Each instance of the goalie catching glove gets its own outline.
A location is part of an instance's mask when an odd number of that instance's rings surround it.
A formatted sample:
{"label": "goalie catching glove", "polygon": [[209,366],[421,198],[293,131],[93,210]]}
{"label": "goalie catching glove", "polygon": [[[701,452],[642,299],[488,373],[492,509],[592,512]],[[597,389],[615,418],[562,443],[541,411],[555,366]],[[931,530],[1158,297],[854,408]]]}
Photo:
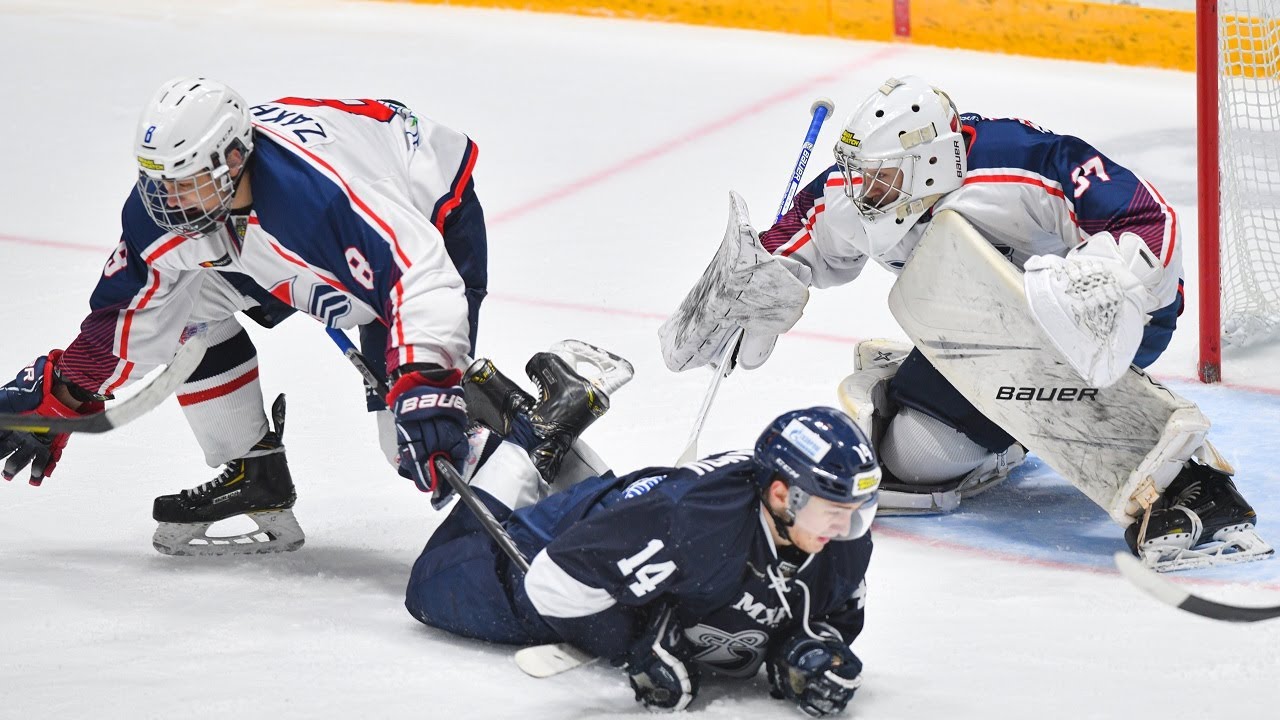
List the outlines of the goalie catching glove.
{"label": "goalie catching glove", "polygon": [[[62,350],[53,350],[46,356],[42,356],[18,373],[14,380],[0,388],[0,413],[25,414],[47,417],[69,418],[101,411],[104,405],[98,401],[84,403],[77,409],[71,409],[52,393],[56,383],[55,367],[62,354]],[[52,473],[60,459],[69,437],[66,433],[40,433],[17,430],[0,430],[0,458],[7,458],[3,468],[3,479],[10,480],[27,465],[31,466],[29,485],[38,486]]]}
{"label": "goalie catching glove", "polygon": [[1025,263],[1024,288],[1032,313],[1052,344],[1080,376],[1096,388],[1110,387],[1127,371],[1141,343],[1148,314],[1159,308],[1157,290],[1164,281],[1164,268],[1139,236],[1126,232],[1117,241],[1111,233],[1101,232],[1069,251],[1065,258],[1051,255],[1034,256]]}
{"label": "goalie catching glove", "polygon": [[738,354],[738,361],[745,369],[753,369],[763,364],[771,352],[777,336],[789,330],[800,318],[808,299],[809,269],[796,261],[771,255],[764,249],[750,223],[745,203],[738,194],[730,192],[731,208],[725,235],[716,254],[676,311],[660,328],[659,333],[664,361],[669,369],[678,372],[707,365],[715,360],[737,328],[745,329],[745,336]]}
{"label": "goalie catching glove", "polygon": [[802,629],[777,644],[770,653],[767,664],[767,671],[773,698],[793,700],[802,712],[812,717],[823,717],[843,711],[861,683],[862,663],[835,629],[820,623],[815,625],[821,636],[816,638]]}

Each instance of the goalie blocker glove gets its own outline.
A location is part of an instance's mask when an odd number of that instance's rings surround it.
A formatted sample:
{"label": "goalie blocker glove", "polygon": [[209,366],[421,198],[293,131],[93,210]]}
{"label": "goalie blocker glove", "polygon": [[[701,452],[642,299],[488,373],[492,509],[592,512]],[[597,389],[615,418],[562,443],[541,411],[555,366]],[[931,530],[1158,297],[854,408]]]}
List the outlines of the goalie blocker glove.
{"label": "goalie blocker glove", "polygon": [[[101,411],[104,405],[101,401],[84,402],[78,409],[70,408],[54,396],[52,391],[57,381],[55,367],[62,354],[62,350],[51,350],[47,356],[42,356],[18,373],[14,380],[0,388],[0,413],[29,414],[46,417],[69,418]],[[30,464],[29,484],[39,487],[45,477],[51,475],[60,459],[69,437],[66,433],[36,433],[17,430],[0,430],[0,458],[7,458],[3,468],[3,478],[9,480]]]}
{"label": "goalie blocker glove", "polygon": [[862,663],[834,628],[819,623],[821,637],[816,638],[803,629],[777,644],[771,652],[767,662],[767,671],[773,698],[793,700],[802,712],[812,717],[823,717],[843,711],[861,683]]}

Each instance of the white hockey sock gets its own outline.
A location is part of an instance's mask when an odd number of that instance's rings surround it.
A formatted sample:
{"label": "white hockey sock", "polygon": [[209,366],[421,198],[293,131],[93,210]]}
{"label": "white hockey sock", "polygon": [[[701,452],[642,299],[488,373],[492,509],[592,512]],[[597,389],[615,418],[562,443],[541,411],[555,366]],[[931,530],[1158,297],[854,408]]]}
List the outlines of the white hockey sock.
{"label": "white hockey sock", "polygon": [[217,467],[244,455],[270,429],[263,407],[263,397],[258,377],[259,372],[256,351],[248,335],[234,319],[228,319],[209,326],[206,336],[210,346],[201,364],[178,390],[177,397],[189,424],[204,452],[207,464]]}

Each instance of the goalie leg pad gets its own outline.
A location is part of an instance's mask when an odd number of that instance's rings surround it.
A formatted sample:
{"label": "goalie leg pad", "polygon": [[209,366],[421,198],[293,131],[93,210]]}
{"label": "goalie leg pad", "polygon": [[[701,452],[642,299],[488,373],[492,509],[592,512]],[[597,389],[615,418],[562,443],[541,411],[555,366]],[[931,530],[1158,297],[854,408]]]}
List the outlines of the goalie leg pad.
{"label": "goalie leg pad", "polygon": [[[891,397],[890,387],[903,361],[913,350],[909,344],[883,339],[873,339],[859,343],[855,358],[857,372],[845,378],[838,387],[838,395],[844,408],[871,440],[883,458],[885,436],[890,425],[898,415],[900,407]],[[879,514],[890,515],[947,513],[957,509],[962,498],[975,495],[993,486],[1008,476],[1010,471],[1022,463],[1025,457],[1024,448],[1010,440],[1010,446],[998,452],[985,452],[971,464],[944,482],[935,484],[905,483],[889,477],[881,485]],[[957,433],[940,421],[953,438]],[[886,470],[892,470],[892,465],[886,463]]]}
{"label": "goalie leg pad", "polygon": [[1152,504],[1195,450],[1201,446],[1209,424],[1196,406],[1175,394],[1136,368],[1131,368],[1113,385],[1102,389],[1085,386],[1074,369],[1064,363],[1027,306],[1021,272],[996,251],[976,229],[954,211],[938,212],[890,294],[889,305],[896,318],[933,366],[986,417],[1011,434],[1124,526],[1128,526],[1142,507]]}
{"label": "goalie leg pad", "polygon": [[912,485],[889,481],[882,481],[879,497],[879,514],[885,516],[943,514],[956,510],[963,499],[971,498],[997,485],[1008,477],[1010,472],[1025,461],[1025,448],[1016,443],[1003,452],[988,454],[978,467],[959,479],[936,485]]}

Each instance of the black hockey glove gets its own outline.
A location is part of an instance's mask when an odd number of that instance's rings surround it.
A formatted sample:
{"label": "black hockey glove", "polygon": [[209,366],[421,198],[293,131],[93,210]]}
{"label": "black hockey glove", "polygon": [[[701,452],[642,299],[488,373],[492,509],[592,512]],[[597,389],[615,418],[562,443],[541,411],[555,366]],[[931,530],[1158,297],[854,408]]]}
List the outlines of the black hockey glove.
{"label": "black hockey glove", "polygon": [[696,667],[686,662],[692,648],[669,607],[660,612],[644,635],[636,641],[625,660],[625,668],[637,700],[650,710],[661,711],[683,710],[698,694],[699,677]]}
{"label": "black hockey glove", "polygon": [[861,683],[862,663],[834,629],[822,625],[823,639],[815,639],[802,629],[779,643],[771,650],[767,664],[767,672],[773,698],[793,700],[802,712],[813,717],[822,717],[843,711]]}
{"label": "black hockey glove", "polygon": [[442,500],[451,490],[448,482],[438,477],[433,464],[436,456],[444,456],[460,470],[468,455],[468,444],[465,432],[468,423],[463,392],[460,386],[461,372],[457,370],[430,369],[405,373],[398,378],[387,397],[387,405],[393,409],[396,420],[400,475],[413,480],[421,491],[434,493],[433,503]]}
{"label": "black hockey glove", "polygon": [[[13,414],[27,414],[50,417],[72,417],[102,410],[103,404],[99,401],[83,403],[79,409],[69,408],[51,393],[54,383],[54,368],[62,350],[53,350],[46,356],[42,356],[18,373],[14,380],[0,388],[0,413]],[[53,471],[60,459],[68,440],[68,434],[49,434],[0,429],[0,459],[7,458],[2,471],[4,480],[10,480],[25,467],[31,466],[29,484],[38,487]]]}

